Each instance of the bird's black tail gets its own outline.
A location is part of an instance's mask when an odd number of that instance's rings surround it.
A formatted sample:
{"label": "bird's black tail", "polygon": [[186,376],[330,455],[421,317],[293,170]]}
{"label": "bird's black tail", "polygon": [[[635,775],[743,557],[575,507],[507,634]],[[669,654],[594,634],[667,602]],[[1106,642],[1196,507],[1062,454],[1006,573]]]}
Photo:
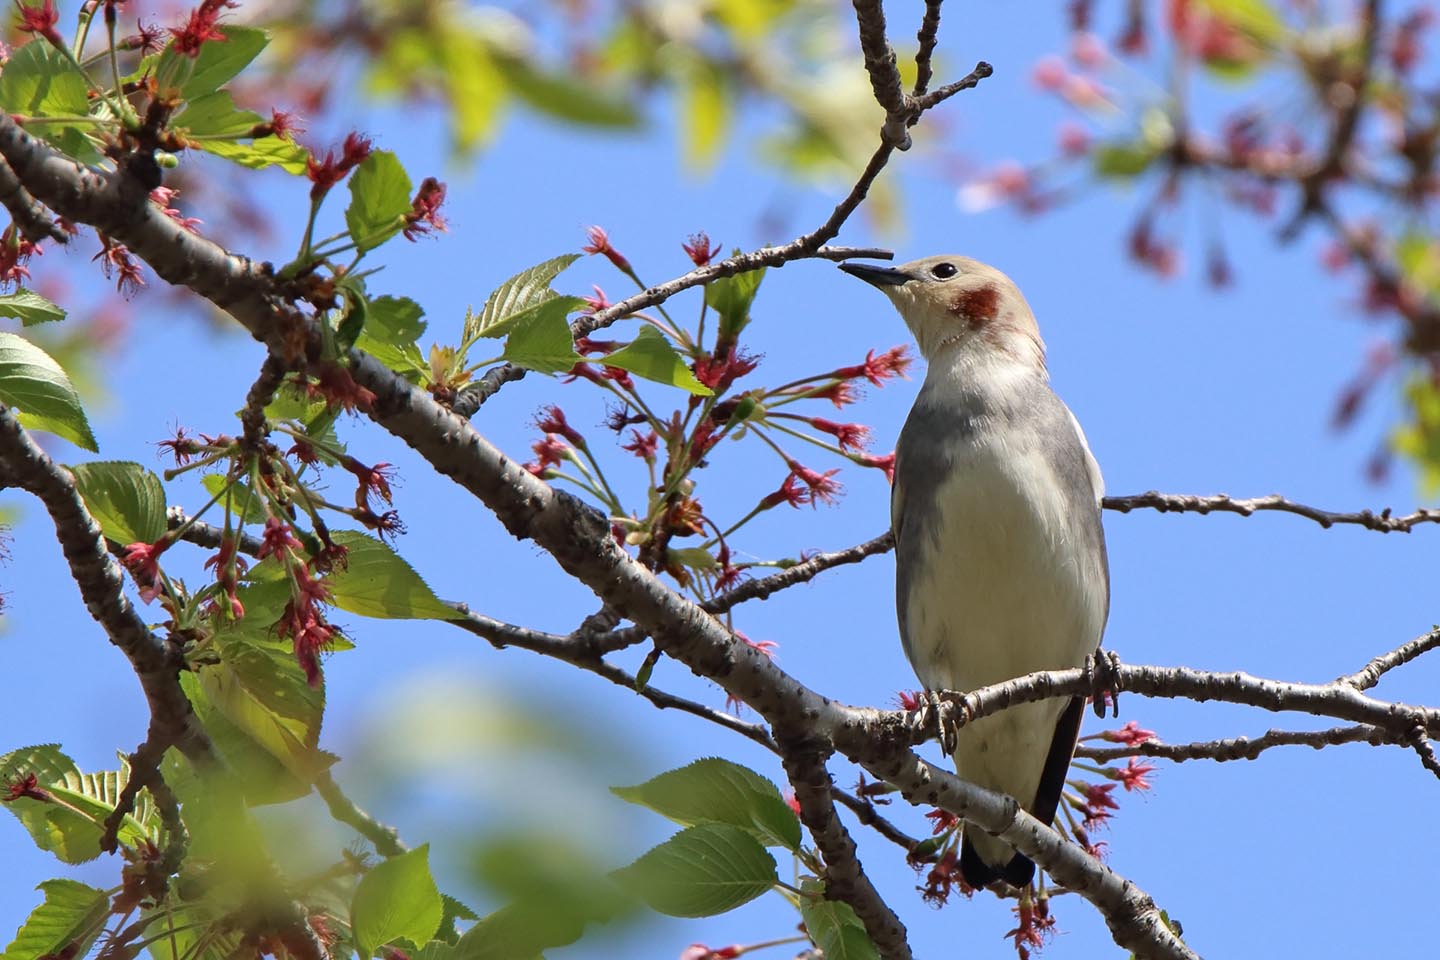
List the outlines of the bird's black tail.
{"label": "bird's black tail", "polygon": [[[1052,823],[1057,811],[1079,733],[1084,707],[1084,697],[1074,697],[1059,718],[1033,802],[1025,807],[1035,818],[1048,825]],[[1033,878],[1036,865],[1027,857],[1017,852],[1003,867],[997,868],[985,862],[978,854],[966,836],[962,842],[959,864],[962,877],[972,888],[984,888],[999,878],[1018,888],[1028,885]]]}

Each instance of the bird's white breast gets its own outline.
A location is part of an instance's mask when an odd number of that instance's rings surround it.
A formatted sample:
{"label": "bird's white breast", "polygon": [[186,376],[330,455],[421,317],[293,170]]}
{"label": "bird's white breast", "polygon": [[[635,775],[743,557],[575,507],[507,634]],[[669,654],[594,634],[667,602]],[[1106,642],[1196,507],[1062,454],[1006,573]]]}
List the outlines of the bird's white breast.
{"label": "bird's white breast", "polygon": [[[1098,648],[1108,608],[1108,586],[1102,542],[1097,539],[1099,476],[1075,420],[1042,380],[1029,380],[1022,404],[1008,402],[998,391],[1019,389],[990,370],[985,378],[998,392],[987,396],[949,394],[953,380],[932,369],[925,402],[930,412],[913,423],[936,434],[905,437],[901,446],[940,445],[941,456],[926,458],[924,470],[943,463],[943,476],[924,478],[933,484],[933,499],[922,508],[901,488],[896,505],[903,566],[905,643],[915,671],[927,688],[966,691],[1040,670],[1075,667]],[[1030,804],[1065,700],[1056,699],[1012,708],[962,728],[956,760],[961,775]],[[964,410],[964,429],[946,429],[946,410]],[[1064,471],[1060,464],[1077,464],[1083,457],[1084,469]],[[1079,480],[1085,491],[1067,490]],[[923,479],[910,476],[907,488]]]}

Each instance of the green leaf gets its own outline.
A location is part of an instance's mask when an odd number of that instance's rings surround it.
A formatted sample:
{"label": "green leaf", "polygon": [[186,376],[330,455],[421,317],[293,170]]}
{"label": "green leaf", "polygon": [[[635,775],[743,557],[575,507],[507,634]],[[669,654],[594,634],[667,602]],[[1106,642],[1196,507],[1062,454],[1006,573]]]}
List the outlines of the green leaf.
{"label": "green leaf", "polygon": [[221,662],[203,667],[198,672],[201,686],[211,704],[229,721],[281,762],[290,773],[308,784],[334,760],[317,749],[324,707],[324,689],[310,686],[291,652],[277,644],[261,642],[249,634],[263,629],[247,620],[215,637]]}
{"label": "green leaf", "polygon": [[65,310],[34,291],[18,288],[14,293],[0,296],[0,316],[20,318],[25,327],[45,322],[63,320],[67,314]]}
{"label": "green leaf", "polygon": [[334,606],[352,613],[382,619],[427,619],[454,620],[461,616],[455,609],[442,602],[409,564],[382,541],[355,531],[337,531],[332,534],[335,542],[348,549],[346,567],[326,578]]}
{"label": "green leaf", "polygon": [[554,898],[546,898],[509,904],[481,919],[455,944],[450,960],[523,960],[540,957],[545,949],[570,945],[577,941],[584,932],[583,922],[563,909],[558,910]]}
{"label": "green leaf", "polygon": [[[468,153],[489,140],[497,128],[507,96],[504,76],[496,65],[483,38],[464,30],[444,30],[437,43],[422,41],[423,55],[429,57],[433,49],[438,54],[443,86],[450,102],[450,119],[453,148],[461,153]],[[411,86],[414,82],[405,77],[405,87]]]}
{"label": "green leaf", "polygon": [[722,341],[733,342],[750,320],[750,309],[766,272],[763,268],[716,279],[705,287],[705,303],[720,315],[719,334]]}
{"label": "green leaf", "polygon": [[[89,116],[91,108],[87,95],[88,84],[68,58],[46,41],[37,38],[17,49],[0,72],[0,108],[9,113],[38,117]],[[90,137],[92,130],[90,123],[48,122],[31,126],[29,132],[42,138],[58,149],[83,163],[96,163],[102,159]]]}
{"label": "green leaf", "polygon": [[[255,738],[232,722],[210,702],[198,677],[193,673],[188,672],[180,674],[179,681],[204,729],[223,757],[228,769],[232,772],[246,804],[253,806],[282,803],[308,796],[313,791],[310,781],[297,777],[271,752],[257,742]],[[258,616],[259,612],[246,603],[247,616]],[[190,812],[187,808],[187,823],[191,822]]]}
{"label": "green leaf", "polygon": [[1440,490],[1440,391],[1428,376],[1412,375],[1405,385],[1403,393],[1410,413],[1410,421],[1399,426],[1394,431],[1390,441],[1393,448],[1412,462],[1419,472],[1421,492],[1427,498],[1434,497]]}
{"label": "green leaf", "polygon": [[1273,45],[1284,39],[1288,31],[1284,21],[1265,0],[1200,0],[1200,5],[1206,8],[1219,19],[1264,43]]}
{"label": "green leaf", "polygon": [[252,111],[237,108],[229,91],[217,91],[193,100],[175,119],[174,125],[187,130],[194,136],[219,136],[242,137],[248,135],[255,126],[264,120],[260,115]]}
{"label": "green leaf", "polygon": [[425,332],[427,325],[422,319],[424,310],[414,301],[408,298],[385,296],[370,301],[366,325],[354,345],[392,369],[402,373],[427,371],[428,367],[417,346],[417,341]]}
{"label": "green leaf", "polygon": [[[519,907],[524,904],[543,904],[552,921],[573,929],[576,938],[587,924],[609,922],[638,905],[617,888],[578,840],[561,832],[512,829],[487,838],[472,854],[473,875],[489,896]],[[533,950],[562,944],[558,941],[531,946]]]}
{"label": "green leaf", "polygon": [[366,873],[356,888],[351,905],[351,921],[353,933],[361,958],[370,958],[378,947],[402,939],[419,946],[427,943],[438,930],[443,914],[442,898],[428,867],[428,844],[386,860]]}
{"label": "green leaf", "polygon": [[194,143],[194,147],[254,170],[276,165],[290,174],[301,175],[305,173],[309,154],[303,147],[291,140],[268,136],[249,143],[224,140],[207,140]]}
{"label": "green leaf", "polygon": [[137,542],[152,543],[159,539],[167,529],[165,491],[158,476],[138,463],[118,461],[103,461],[76,465],[69,468],[78,490],[90,513],[99,524],[105,537],[122,546]]}
{"label": "green leaf", "polygon": [[29,774],[34,774],[39,784],[58,782],[71,775],[79,776],[78,766],[55,744],[43,744],[15,750],[0,756],[0,784],[8,785],[16,780]]}
{"label": "green leaf", "polygon": [[704,396],[712,395],[713,391],[698,381],[687,363],[664,336],[653,326],[644,324],[632,342],[605,357],[602,363],[628,370],[646,379],[682,388],[693,394]]}
{"label": "green leaf", "polygon": [[351,201],[345,213],[346,224],[359,252],[363,253],[378,246],[400,231],[404,225],[404,215],[412,209],[412,184],[398,158],[391,151],[375,150],[365,159],[349,180]]}
{"label": "green leaf", "polygon": [[[128,768],[85,775],[53,744],[19,750],[0,756],[0,783],[10,784],[34,774],[36,785],[50,794],[54,800],[19,797],[5,802],[4,807],[17,817],[40,849],[53,853],[64,862],[74,864],[84,863],[99,856],[103,821],[111,814],[128,777]],[[143,796],[137,800],[133,812],[122,820],[118,836],[121,843],[131,845],[152,838],[157,817],[152,803]]]}
{"label": "green leaf", "polygon": [[36,39],[15,50],[0,73],[0,107],[7,112],[33,116],[88,115],[90,108],[85,80],[68,58],[42,39]]}
{"label": "green leaf", "polygon": [[78,395],[64,371],[46,352],[18,335],[0,332],[0,402],[18,410],[20,422],[27,428],[48,431],[93,452],[98,449]]}
{"label": "green leaf", "polygon": [[697,58],[697,62],[686,71],[680,90],[681,99],[679,117],[684,163],[692,170],[703,172],[713,167],[731,125],[732,99],[726,87],[724,74],[705,60]]}
{"label": "green leaf", "polygon": [[436,939],[452,945],[458,940],[460,935],[457,929],[457,920],[474,921],[479,919],[479,915],[461,901],[446,894],[442,894],[443,910],[442,918],[436,934]]}
{"label": "green leaf", "polygon": [[490,295],[479,314],[468,315],[462,337],[467,344],[475,338],[497,338],[505,336],[519,321],[532,314],[533,309],[558,296],[549,288],[556,276],[579,258],[579,254],[570,253],[552,258],[519,273],[507,280]]}
{"label": "green leaf", "polygon": [[5,960],[36,960],[40,957],[64,952],[72,957],[84,957],[104,927],[103,921],[109,915],[109,899],[105,892],[74,880],[53,878],[38,885],[45,895],[44,903],[35,909],[0,956]]}
{"label": "green leaf", "polygon": [[506,341],[502,356],[505,360],[541,373],[554,374],[566,372],[583,359],[574,349],[573,336],[566,316],[584,303],[579,297],[557,296],[527,311],[517,321]]}
{"label": "green leaf", "polygon": [[611,874],[617,881],[657,911],[676,917],[701,917],[722,914],[760,896],[778,881],[775,861],[750,832],[734,826],[716,823],[688,828],[643,855],[631,865]]}
{"label": "green leaf", "polygon": [[802,885],[802,896],[799,901],[800,909],[806,932],[827,960],[878,960],[879,954],[863,925],[849,904],[822,899],[824,886],[815,880],[807,880]]}
{"label": "green leaf", "polygon": [[161,54],[155,75],[162,78],[189,76],[178,86],[181,99],[194,100],[218,90],[225,83],[236,76],[257,57],[270,40],[262,29],[225,24],[220,27],[226,40],[205,42],[201,47],[197,56],[193,59],[175,51],[172,43]]}
{"label": "green leaf", "polygon": [[1127,178],[1139,175],[1159,156],[1159,151],[1146,143],[1112,143],[1098,146],[1093,153],[1093,168],[1099,176],[1115,178]]}
{"label": "green leaf", "polygon": [[707,548],[700,547],[670,548],[666,551],[670,561],[700,571],[711,571],[719,569],[719,563]]}
{"label": "green leaf", "polygon": [[496,53],[495,61],[508,83],[509,89],[523,101],[540,113],[574,124],[613,128],[634,128],[640,125],[640,116],[632,104],[620,97],[597,88],[593,83],[579,81],[564,73],[546,71],[527,60]]}
{"label": "green leaf", "polygon": [[721,758],[703,758],[684,767],[669,771],[637,786],[612,788],[612,793],[630,802],[645,806],[683,825],[721,823],[747,829],[767,845],[779,845],[798,852],[801,840],[800,821],[773,783],[748,768]]}

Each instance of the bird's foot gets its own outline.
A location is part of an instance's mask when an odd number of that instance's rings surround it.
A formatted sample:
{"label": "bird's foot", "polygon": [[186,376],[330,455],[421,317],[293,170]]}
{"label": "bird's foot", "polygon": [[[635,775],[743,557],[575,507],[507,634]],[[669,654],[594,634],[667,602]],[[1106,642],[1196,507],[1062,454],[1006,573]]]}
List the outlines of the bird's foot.
{"label": "bird's foot", "polygon": [[1113,710],[1113,716],[1118,718],[1118,696],[1121,689],[1119,668],[1120,664],[1118,655],[1112,651],[1104,650],[1097,650],[1096,654],[1086,657],[1084,668],[1091,681],[1092,689],[1092,706],[1096,716],[1103,719],[1107,714],[1107,709]]}
{"label": "bird's foot", "polygon": [[957,746],[959,725],[955,720],[954,711],[959,708],[936,691],[925,690],[921,696],[917,724],[921,730],[932,726],[944,756],[952,756]]}

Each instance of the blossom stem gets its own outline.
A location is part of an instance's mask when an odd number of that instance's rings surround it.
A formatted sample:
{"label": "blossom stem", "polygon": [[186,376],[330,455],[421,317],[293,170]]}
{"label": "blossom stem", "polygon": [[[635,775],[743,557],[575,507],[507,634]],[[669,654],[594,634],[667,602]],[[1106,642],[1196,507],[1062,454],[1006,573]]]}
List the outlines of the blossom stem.
{"label": "blossom stem", "polygon": [[162,476],[167,482],[172,481],[179,476],[196,469],[211,465],[220,460],[230,457],[234,451],[226,449],[214,453],[190,463],[163,471]]}
{"label": "blossom stem", "polygon": [[111,9],[111,15],[106,20],[108,42],[107,47],[107,53],[115,94],[126,111],[124,118],[128,121],[135,120],[129,101],[125,98],[121,81],[116,50],[116,24]]}
{"label": "blossom stem", "polygon": [[99,126],[106,122],[99,118],[88,115],[58,114],[41,117],[17,115],[22,126],[27,127],[46,124],[84,125]]}
{"label": "blossom stem", "polygon": [[82,53],[88,39],[89,29],[96,9],[98,9],[98,5],[93,6],[82,3],[78,17],[76,37],[73,46],[72,59]]}
{"label": "blossom stem", "polygon": [[651,325],[667,336],[683,345],[687,350],[691,349],[688,335],[672,324],[667,316],[664,321],[643,313],[636,313],[635,317]]}
{"label": "blossom stem", "polygon": [[841,456],[848,457],[848,453],[841,448],[800,431],[775,422],[767,417],[765,421],[766,425],[776,430],[806,441],[816,446]]}
{"label": "blossom stem", "polygon": [[605,500],[604,496],[595,487],[581,479],[558,469],[551,467],[544,472],[548,475],[542,479],[551,480],[564,480],[591,494],[598,500]]}
{"label": "blossom stem", "polygon": [[713,545],[722,542],[724,538],[732,535],[745,524],[770,508],[765,505],[763,499],[745,515],[722,532],[717,531],[717,536],[705,542],[702,547],[707,549]]}
{"label": "blossom stem", "polygon": [[772,390],[763,395],[762,399],[768,409],[772,409],[787,404],[813,398],[830,387],[831,383],[826,383],[811,388],[787,395],[780,392],[787,389],[796,389],[800,384],[783,387]]}
{"label": "blossom stem", "polygon": [[[695,347],[697,352],[703,350],[704,345],[705,325],[708,309],[708,301],[702,296],[695,340]],[[701,290],[708,290],[708,284]]]}

